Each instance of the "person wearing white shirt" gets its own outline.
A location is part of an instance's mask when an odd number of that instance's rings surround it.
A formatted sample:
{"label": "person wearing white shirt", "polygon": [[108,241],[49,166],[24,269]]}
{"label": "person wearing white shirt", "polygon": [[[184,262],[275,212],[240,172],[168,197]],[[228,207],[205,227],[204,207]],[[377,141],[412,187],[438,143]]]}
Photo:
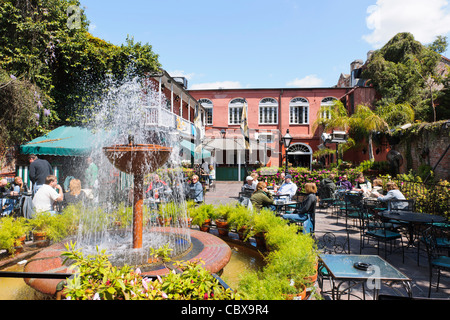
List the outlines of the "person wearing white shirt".
{"label": "person wearing white shirt", "polygon": [[289,174],[288,173],[285,177],[285,181],[278,190],[277,193],[277,195],[289,195],[289,199],[290,201],[295,194],[296,194],[297,190],[297,186],[296,184],[292,182],[292,176]]}
{"label": "person wearing white shirt", "polygon": [[[46,176],[45,184],[36,192],[32,201],[33,204],[37,213],[41,212],[45,212],[56,213],[53,207],[54,203],[63,201],[64,195],[62,187],[58,184],[57,177],[53,175]],[[58,191],[54,190],[57,189]]]}

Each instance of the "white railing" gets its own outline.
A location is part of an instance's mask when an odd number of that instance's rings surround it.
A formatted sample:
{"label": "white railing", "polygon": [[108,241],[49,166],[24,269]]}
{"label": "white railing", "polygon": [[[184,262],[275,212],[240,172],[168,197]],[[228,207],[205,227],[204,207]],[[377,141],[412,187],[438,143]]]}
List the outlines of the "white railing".
{"label": "white railing", "polygon": [[145,126],[156,126],[172,128],[176,128],[176,115],[173,113],[158,106],[149,106],[145,108],[146,112],[145,113]]}
{"label": "white railing", "polygon": [[[190,121],[182,118],[174,113],[159,106],[155,105],[156,106],[149,106],[145,107],[145,117],[144,122],[145,126],[172,128],[176,129],[189,135],[192,133],[191,126],[194,124]],[[200,133],[201,138],[205,136],[205,127],[201,124]]]}

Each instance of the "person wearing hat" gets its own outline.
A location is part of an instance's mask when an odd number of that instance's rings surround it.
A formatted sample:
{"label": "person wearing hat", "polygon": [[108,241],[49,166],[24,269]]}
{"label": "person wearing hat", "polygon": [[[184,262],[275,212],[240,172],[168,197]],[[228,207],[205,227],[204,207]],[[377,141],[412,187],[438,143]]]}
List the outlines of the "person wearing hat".
{"label": "person wearing hat", "polygon": [[292,182],[292,176],[289,174],[288,173],[285,177],[285,181],[278,190],[277,193],[277,195],[289,195],[289,199],[290,201],[295,194],[296,194],[297,190],[297,186],[296,184]]}
{"label": "person wearing hat", "polygon": [[241,188],[241,192],[253,192],[255,191],[255,187],[253,183],[253,177],[251,176],[247,176],[246,178],[246,182]]}

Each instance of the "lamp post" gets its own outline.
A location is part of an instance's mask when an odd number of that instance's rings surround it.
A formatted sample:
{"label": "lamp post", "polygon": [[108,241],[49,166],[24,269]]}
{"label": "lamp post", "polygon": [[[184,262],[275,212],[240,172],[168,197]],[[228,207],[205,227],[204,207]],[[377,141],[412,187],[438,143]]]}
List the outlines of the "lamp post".
{"label": "lamp post", "polygon": [[285,174],[288,174],[288,149],[290,146],[293,139],[293,138],[289,133],[289,129],[287,129],[286,135],[282,137],[282,141],[284,146],[285,146],[285,153],[286,151],[285,157],[286,161],[285,170]]}

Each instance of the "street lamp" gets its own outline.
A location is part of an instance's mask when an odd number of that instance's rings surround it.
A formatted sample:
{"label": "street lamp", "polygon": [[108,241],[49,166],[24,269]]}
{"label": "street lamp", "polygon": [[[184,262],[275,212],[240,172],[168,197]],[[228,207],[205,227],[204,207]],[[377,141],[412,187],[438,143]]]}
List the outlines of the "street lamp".
{"label": "street lamp", "polygon": [[285,158],[286,159],[285,174],[288,174],[288,149],[290,146],[293,139],[293,138],[289,133],[289,129],[287,129],[286,135],[281,138],[284,146],[285,146],[286,153]]}

